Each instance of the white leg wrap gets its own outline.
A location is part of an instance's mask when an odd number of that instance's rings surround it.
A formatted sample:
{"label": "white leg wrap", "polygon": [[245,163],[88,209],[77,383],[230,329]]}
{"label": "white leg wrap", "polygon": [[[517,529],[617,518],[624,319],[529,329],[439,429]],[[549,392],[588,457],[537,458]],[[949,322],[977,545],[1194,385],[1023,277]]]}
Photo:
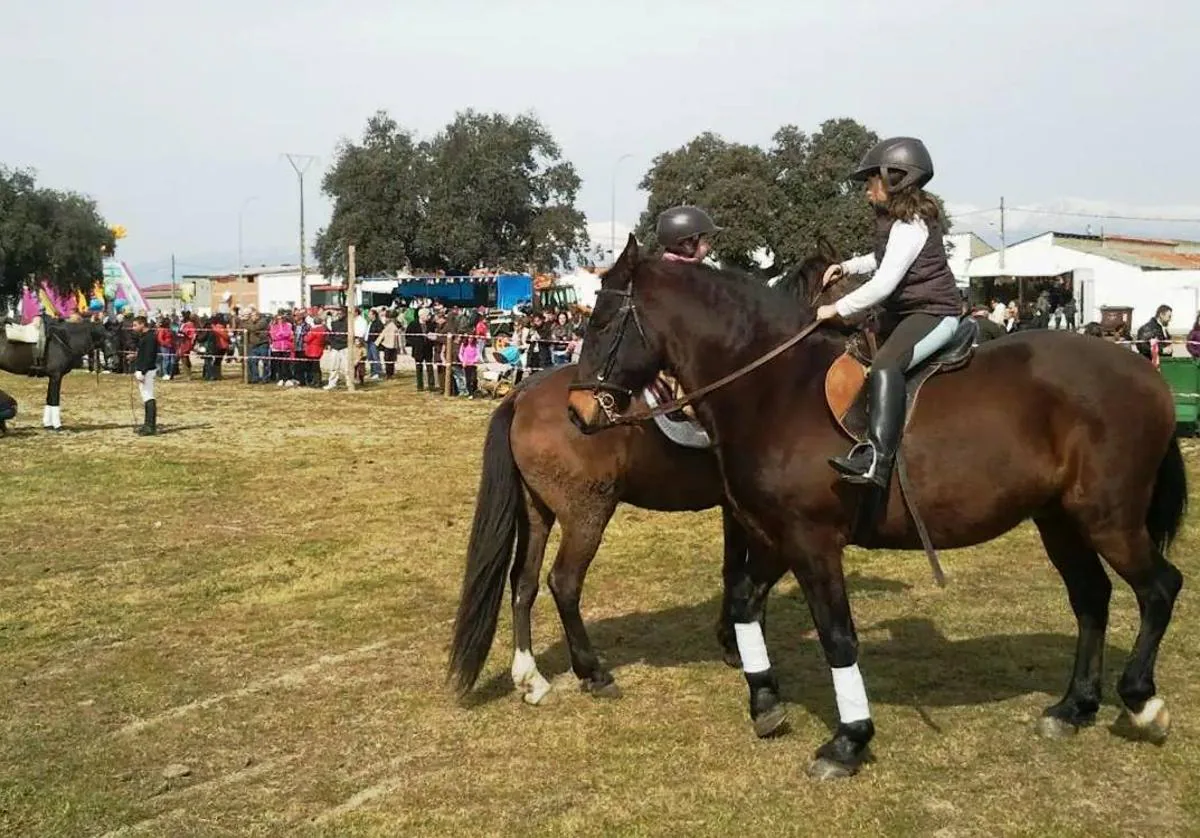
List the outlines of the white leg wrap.
{"label": "white leg wrap", "polygon": [[43,409],[43,427],[48,428],[52,426],[53,408],[46,404]]}
{"label": "white leg wrap", "polygon": [[61,406],[55,406],[51,408],[51,414],[52,426],[57,429],[61,427]]}
{"label": "white leg wrap", "polygon": [[856,662],[852,666],[837,668],[831,667],[840,721],[846,724],[871,718],[864,683]]}
{"label": "white leg wrap", "polygon": [[745,673],[752,674],[766,671],[770,669],[770,664],[760,623],[756,621],[752,623],[734,623],[736,641],[742,662],[742,668]]}
{"label": "white leg wrap", "polygon": [[551,686],[538,669],[534,657],[530,651],[524,650],[517,650],[514,654],[511,673],[514,684],[518,690],[524,693],[525,702],[537,705],[551,691]]}

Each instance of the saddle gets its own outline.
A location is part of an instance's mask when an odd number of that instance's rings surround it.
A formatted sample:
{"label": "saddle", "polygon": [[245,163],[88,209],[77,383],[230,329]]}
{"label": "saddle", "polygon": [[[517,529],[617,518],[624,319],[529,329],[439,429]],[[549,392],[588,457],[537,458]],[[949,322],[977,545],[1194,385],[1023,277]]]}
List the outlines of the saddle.
{"label": "saddle", "polygon": [[[874,340],[860,332],[848,339],[846,352],[837,359],[828,371],[825,382],[826,401],[841,429],[855,442],[865,442],[868,429],[865,382],[875,351]],[[967,366],[973,356],[980,328],[974,318],[966,317],[960,323],[953,337],[945,346],[908,373],[906,379],[905,432],[908,426],[921,389],[925,382],[939,373],[956,371]]]}
{"label": "saddle", "polygon": [[5,336],[8,342],[30,344],[36,345],[44,341],[44,333],[40,319],[36,319],[30,323],[23,325],[9,322],[5,324]]}
{"label": "saddle", "polygon": [[40,367],[45,356],[47,335],[43,322],[40,318],[36,318],[31,322],[24,325],[12,322],[4,322],[5,336],[7,342],[15,344],[24,344],[33,346],[34,367]]}

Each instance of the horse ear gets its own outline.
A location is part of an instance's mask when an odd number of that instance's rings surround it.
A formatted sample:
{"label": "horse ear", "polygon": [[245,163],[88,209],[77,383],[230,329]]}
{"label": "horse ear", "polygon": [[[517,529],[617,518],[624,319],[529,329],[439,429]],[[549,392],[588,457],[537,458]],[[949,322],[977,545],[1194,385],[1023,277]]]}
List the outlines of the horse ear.
{"label": "horse ear", "polygon": [[631,266],[636,263],[639,257],[639,246],[636,238],[632,232],[628,236],[626,245],[619,258],[619,261],[624,261],[627,265]]}
{"label": "horse ear", "polygon": [[631,233],[628,237],[625,247],[614,263],[604,274],[604,278],[622,283],[626,282],[639,258],[639,247],[635,236]]}
{"label": "horse ear", "polygon": [[837,263],[841,261],[840,255],[826,236],[820,235],[817,240],[817,246],[818,254],[829,263]]}

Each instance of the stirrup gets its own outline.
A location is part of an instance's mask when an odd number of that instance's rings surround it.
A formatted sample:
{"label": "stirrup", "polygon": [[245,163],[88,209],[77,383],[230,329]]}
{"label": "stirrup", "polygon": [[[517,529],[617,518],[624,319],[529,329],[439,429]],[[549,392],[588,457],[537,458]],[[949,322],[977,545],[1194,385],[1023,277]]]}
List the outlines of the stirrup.
{"label": "stirrup", "polygon": [[[845,476],[856,477],[873,474],[878,457],[870,441],[856,443],[847,455],[838,457],[831,457],[828,461],[833,468]],[[860,463],[856,461],[865,454],[869,459],[865,467]]]}
{"label": "stirrup", "polygon": [[890,476],[893,462],[890,458],[886,460],[876,452],[873,457],[869,468],[866,472],[843,475],[842,479],[846,482],[856,485],[864,485],[873,486],[886,490],[890,481]]}

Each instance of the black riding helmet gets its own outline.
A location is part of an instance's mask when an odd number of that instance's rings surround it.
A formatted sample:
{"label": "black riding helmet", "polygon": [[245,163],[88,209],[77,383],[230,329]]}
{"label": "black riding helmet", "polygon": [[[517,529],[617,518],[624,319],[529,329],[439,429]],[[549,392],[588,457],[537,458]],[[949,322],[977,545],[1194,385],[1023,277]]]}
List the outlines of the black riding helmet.
{"label": "black riding helmet", "polygon": [[[851,176],[852,180],[864,181],[878,171],[890,190],[899,191],[911,186],[922,187],[932,179],[934,172],[932,159],[924,143],[919,139],[911,137],[895,137],[881,140],[865,154],[855,172]],[[903,175],[895,180],[896,173]]]}
{"label": "black riding helmet", "polygon": [[709,215],[697,206],[683,205],[670,208],[659,215],[656,228],[656,235],[659,243],[664,247],[674,247],[686,240],[697,236],[719,232],[722,228],[717,226]]}

